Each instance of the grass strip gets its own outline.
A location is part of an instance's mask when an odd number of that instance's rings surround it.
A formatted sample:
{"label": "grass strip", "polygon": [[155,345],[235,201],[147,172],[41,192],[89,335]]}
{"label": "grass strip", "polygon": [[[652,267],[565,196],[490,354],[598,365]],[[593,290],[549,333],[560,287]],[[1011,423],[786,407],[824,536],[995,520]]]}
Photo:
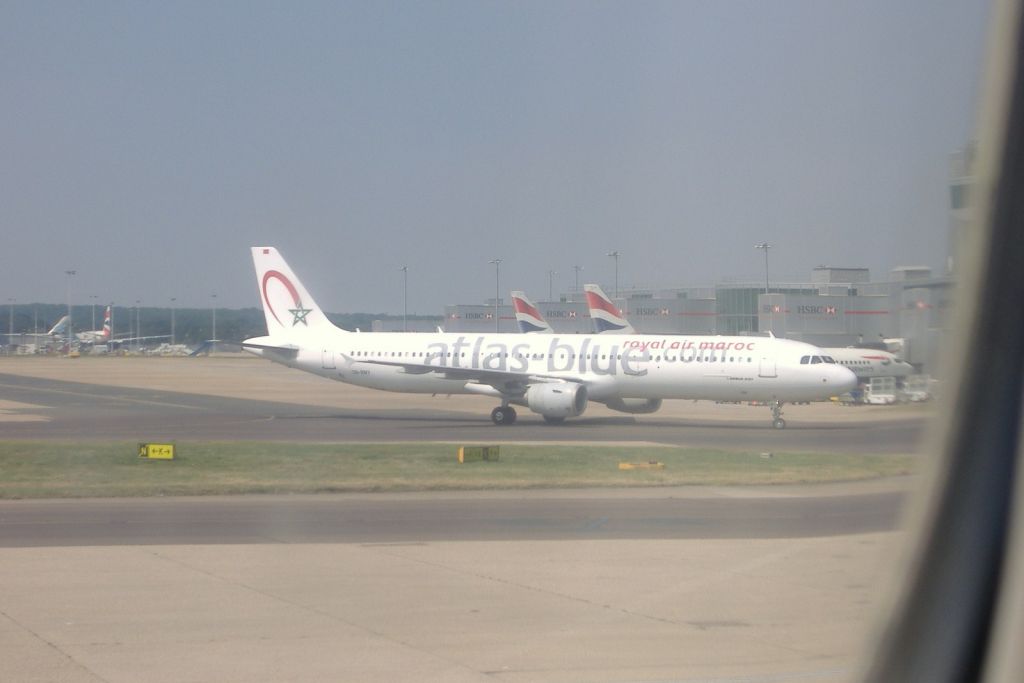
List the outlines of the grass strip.
{"label": "grass strip", "polygon": [[[757,453],[674,447],[563,445],[502,445],[500,461],[458,464],[456,444],[420,443],[368,444],[292,444],[257,442],[178,442],[175,461],[150,461],[137,457],[137,443],[119,442],[76,444],[0,441],[0,498],[104,497],[172,495],[210,495],[256,493],[309,493],[363,491],[398,491],[695,485],[737,485],[815,483],[854,480],[912,473],[915,459],[910,456],[815,453],[774,453],[770,459]],[[665,469],[621,471],[617,465],[621,462],[664,462]]]}

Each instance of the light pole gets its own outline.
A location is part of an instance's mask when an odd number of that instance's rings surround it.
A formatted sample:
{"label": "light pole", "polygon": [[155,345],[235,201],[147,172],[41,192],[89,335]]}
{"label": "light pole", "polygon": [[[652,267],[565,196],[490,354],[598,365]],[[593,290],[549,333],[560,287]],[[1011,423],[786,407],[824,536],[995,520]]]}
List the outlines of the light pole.
{"label": "light pole", "polygon": [[7,344],[4,348],[6,353],[10,353],[11,346],[14,346],[13,327],[14,305],[15,299],[9,297],[8,300],[10,308],[9,321],[9,326]]}
{"label": "light pole", "polygon": [[403,274],[403,332],[407,332],[407,281],[408,267],[404,265],[399,269]]}
{"label": "light pole", "polygon": [[176,297],[171,297],[170,301],[171,303],[171,346],[175,345],[175,307]]}
{"label": "light pole", "polygon": [[141,300],[137,299],[135,304],[135,325],[136,347],[137,349],[141,348],[141,339],[140,308]]}
{"label": "light pole", "polygon": [[91,305],[91,329],[96,331],[95,314],[95,303],[97,298],[98,300],[98,295],[90,295]]}
{"label": "light pole", "polygon": [[216,305],[217,293],[211,294],[212,306],[212,336],[210,352],[216,351],[215,350],[217,338],[216,331]]}
{"label": "light pole", "polygon": [[579,292],[579,272],[584,268],[579,265],[573,265],[574,275],[574,293]]}
{"label": "light pole", "polygon": [[765,294],[767,295],[769,292],[768,265],[768,250],[774,246],[766,242],[765,242],[754,245],[755,249],[761,249],[764,251],[765,263]]}
{"label": "light pole", "polygon": [[495,332],[499,332],[499,317],[498,310],[500,286],[500,265],[503,259],[497,258],[490,261],[489,263],[495,265],[496,277],[496,290],[494,304],[495,314],[494,312],[495,324]]}
{"label": "light pole", "polygon": [[618,271],[620,252],[616,250],[609,253],[606,255],[614,259],[615,266],[614,293],[614,298],[618,300]]}
{"label": "light pole", "polygon": [[554,270],[548,270],[547,273],[549,277],[549,293],[548,302],[553,301],[553,277],[558,273]]}
{"label": "light pole", "polygon": [[[769,291],[768,250],[774,246],[767,242],[763,242],[754,245],[755,249],[760,249],[764,251],[765,263],[765,289],[766,301]],[[770,331],[773,332],[774,326],[774,311],[771,302],[767,302],[769,309],[769,321]]]}
{"label": "light pole", "polygon": [[71,278],[78,272],[75,270],[66,270],[65,273],[67,277],[67,314],[68,318],[67,325],[68,352],[70,353],[73,334],[71,300]]}

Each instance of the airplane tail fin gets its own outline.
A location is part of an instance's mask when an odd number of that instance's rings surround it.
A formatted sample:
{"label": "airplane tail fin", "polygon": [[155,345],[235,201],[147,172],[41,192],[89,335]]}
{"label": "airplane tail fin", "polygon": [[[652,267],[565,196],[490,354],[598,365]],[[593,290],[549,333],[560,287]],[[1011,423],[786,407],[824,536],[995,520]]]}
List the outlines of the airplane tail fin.
{"label": "airplane tail fin", "polygon": [[634,334],[636,329],[625,319],[620,311],[597,284],[585,284],[584,288],[589,310],[597,333],[611,333]]}
{"label": "airplane tail fin", "polygon": [[521,291],[512,291],[511,296],[518,326],[521,333],[553,333],[552,328],[529,298]]}
{"label": "airplane tail fin", "polygon": [[112,336],[112,324],[111,322],[112,318],[111,307],[107,305],[104,316],[102,331],[102,338],[105,340],[110,340]]}
{"label": "airplane tail fin", "polygon": [[272,247],[252,247],[251,250],[269,337],[291,337],[325,329],[339,329],[331,323],[276,249]]}
{"label": "airplane tail fin", "polygon": [[59,336],[65,333],[67,328],[68,316],[64,314],[46,334],[50,336]]}

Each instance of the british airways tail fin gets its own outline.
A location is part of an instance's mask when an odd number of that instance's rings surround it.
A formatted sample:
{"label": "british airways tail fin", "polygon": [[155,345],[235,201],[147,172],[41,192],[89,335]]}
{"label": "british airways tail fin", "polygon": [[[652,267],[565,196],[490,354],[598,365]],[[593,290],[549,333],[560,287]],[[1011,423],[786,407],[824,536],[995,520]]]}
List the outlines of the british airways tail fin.
{"label": "british airways tail fin", "polygon": [[105,310],[102,331],[102,340],[110,340],[112,336],[112,319],[111,306],[108,305]]}
{"label": "british airways tail fin", "polygon": [[257,280],[269,338],[286,338],[304,335],[309,332],[331,329],[339,330],[325,315],[279,253],[275,247],[252,247],[251,252],[257,276]]}
{"label": "british airways tail fin", "polygon": [[512,291],[511,296],[518,326],[521,333],[552,333],[553,329],[533,303],[523,291]]}
{"label": "british airways tail fin", "polygon": [[597,284],[584,284],[584,290],[591,316],[597,333],[611,333],[634,334],[636,329],[623,317],[621,312]]}

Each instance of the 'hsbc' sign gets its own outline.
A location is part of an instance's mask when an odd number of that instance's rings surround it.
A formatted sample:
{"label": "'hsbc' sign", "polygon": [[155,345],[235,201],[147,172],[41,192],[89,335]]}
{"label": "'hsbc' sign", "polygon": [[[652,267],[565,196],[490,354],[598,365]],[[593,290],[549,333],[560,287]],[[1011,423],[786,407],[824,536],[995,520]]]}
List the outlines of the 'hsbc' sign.
{"label": "'hsbc' sign", "polygon": [[837,310],[836,306],[824,305],[801,305],[797,307],[797,313],[801,315],[837,315]]}

